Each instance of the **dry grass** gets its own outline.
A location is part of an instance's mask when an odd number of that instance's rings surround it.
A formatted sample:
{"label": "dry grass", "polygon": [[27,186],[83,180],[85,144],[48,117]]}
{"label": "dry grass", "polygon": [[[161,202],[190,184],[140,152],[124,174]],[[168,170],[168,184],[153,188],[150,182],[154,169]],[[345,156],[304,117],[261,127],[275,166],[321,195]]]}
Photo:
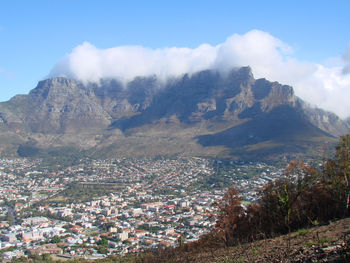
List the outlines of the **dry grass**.
{"label": "dry grass", "polygon": [[[350,262],[350,218],[346,218],[338,221],[332,222],[328,225],[320,226],[309,229],[302,234],[298,231],[293,233],[289,236],[285,235],[271,239],[267,239],[227,248],[207,249],[204,248],[196,251],[174,253],[172,257],[170,257],[164,261],[164,257],[162,262],[196,262],[201,263],[218,262],[222,263],[245,262],[334,262],[340,260],[336,262]],[[288,248],[288,238],[291,242]],[[156,262],[161,262],[156,259],[153,260]]]}

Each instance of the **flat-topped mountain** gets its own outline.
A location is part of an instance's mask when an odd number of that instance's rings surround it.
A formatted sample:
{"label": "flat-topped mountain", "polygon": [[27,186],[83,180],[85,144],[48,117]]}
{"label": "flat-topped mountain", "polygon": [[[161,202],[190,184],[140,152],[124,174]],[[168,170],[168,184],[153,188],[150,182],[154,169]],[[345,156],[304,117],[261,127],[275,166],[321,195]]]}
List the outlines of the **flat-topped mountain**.
{"label": "flat-topped mountain", "polygon": [[162,81],[153,76],[149,77],[139,77],[124,85],[116,80],[101,80],[99,84],[87,83],[60,77],[42,81],[27,95],[18,95],[6,102],[0,103],[0,151],[4,154],[32,155],[64,148],[72,150],[83,151],[87,154],[103,157],[110,156],[145,156],[178,155],[217,156],[244,158],[276,157],[287,154],[305,154],[316,143],[331,141],[336,137],[349,132],[349,124],[332,113],[311,107],[295,96],[292,87],[262,79],[255,80],[248,66],[224,74],[213,70],[209,70]]}

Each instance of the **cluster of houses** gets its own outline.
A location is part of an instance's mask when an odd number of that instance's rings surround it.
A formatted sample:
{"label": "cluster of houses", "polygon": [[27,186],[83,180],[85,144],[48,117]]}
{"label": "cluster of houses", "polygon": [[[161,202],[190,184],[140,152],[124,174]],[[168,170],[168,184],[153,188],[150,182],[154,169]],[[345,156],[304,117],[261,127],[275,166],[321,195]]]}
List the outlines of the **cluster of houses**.
{"label": "cluster of houses", "polygon": [[[84,160],[81,164],[54,171],[41,167],[39,161],[19,160],[4,160],[0,161],[0,242],[0,250],[7,251],[1,254],[6,259],[34,254],[55,254],[61,257],[81,257],[89,259],[101,258],[111,254],[135,253],[161,246],[175,246],[182,242],[192,242],[215,227],[215,215],[217,211],[213,203],[221,199],[230,184],[240,188],[246,200],[253,201],[256,196],[257,188],[280,175],[280,170],[262,163],[241,164],[228,169],[225,175],[230,183],[221,188],[213,185],[203,185],[203,182],[214,176],[216,171],[209,160],[198,158],[182,158],[180,159],[139,160],[125,159],[101,160]],[[104,195],[87,201],[77,199],[69,202],[48,202],[57,196],[69,186],[90,191],[108,189]],[[254,177],[250,175],[250,171],[258,171]]]}

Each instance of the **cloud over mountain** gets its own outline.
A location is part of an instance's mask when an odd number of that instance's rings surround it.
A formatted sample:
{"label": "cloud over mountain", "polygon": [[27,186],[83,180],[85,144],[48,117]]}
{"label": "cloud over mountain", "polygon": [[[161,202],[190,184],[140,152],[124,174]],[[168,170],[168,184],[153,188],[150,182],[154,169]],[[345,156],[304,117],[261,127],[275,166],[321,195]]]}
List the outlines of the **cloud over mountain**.
{"label": "cloud over mountain", "polygon": [[342,57],[345,63],[345,65],[343,69],[343,73],[346,74],[350,74],[350,43],[347,48],[347,52],[342,56],[344,57]]}
{"label": "cloud over mountain", "polygon": [[155,75],[162,80],[172,77],[180,76],[186,73],[193,73],[207,69],[215,69],[225,72],[235,67],[250,66],[256,78],[265,78],[293,86],[297,95],[310,103],[334,112],[343,117],[350,116],[350,108],[347,101],[350,96],[350,76],[349,72],[350,66],[350,45],[347,52],[337,65],[327,66],[309,62],[300,61],[292,56],[292,48],[286,43],[266,32],[256,30],[252,30],[243,35],[235,34],[227,38],[225,42],[214,46],[205,43],[195,48],[180,48],[176,47],[153,49],[140,46],[122,46],[106,49],[99,49],[87,42],[75,47],[73,51],[56,64],[50,72],[50,77],[61,76],[77,79],[87,82],[97,82],[103,78],[117,78],[124,82],[130,81],[137,76],[144,76]]}

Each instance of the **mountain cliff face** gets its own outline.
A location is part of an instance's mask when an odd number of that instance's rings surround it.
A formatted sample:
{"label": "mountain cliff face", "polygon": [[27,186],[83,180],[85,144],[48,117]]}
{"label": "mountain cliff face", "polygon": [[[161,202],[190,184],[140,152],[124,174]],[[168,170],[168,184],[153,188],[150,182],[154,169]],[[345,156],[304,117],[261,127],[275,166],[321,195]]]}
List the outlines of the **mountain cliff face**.
{"label": "mountain cliff face", "polygon": [[57,147],[69,147],[80,150],[86,150],[91,154],[100,156],[121,155],[139,156],[174,155],[182,154],[193,155],[248,157],[258,153],[266,156],[290,153],[302,153],[306,151],[305,145],[309,145],[318,140],[329,140],[349,131],[349,124],[341,120],[334,114],[310,107],[300,99],[295,96],[292,87],[262,79],[254,79],[249,67],[244,67],[225,74],[209,70],[169,80],[165,83],[159,81],[154,77],[136,78],[125,86],[115,80],[103,80],[98,84],[84,84],[78,81],[64,78],[55,78],[42,81],[27,95],[18,95],[6,102],[0,103],[0,150],[4,153],[15,152],[26,147],[30,149],[49,149]]}
{"label": "mountain cliff face", "polygon": [[345,120],[348,125],[350,125],[350,117],[349,117]]}

